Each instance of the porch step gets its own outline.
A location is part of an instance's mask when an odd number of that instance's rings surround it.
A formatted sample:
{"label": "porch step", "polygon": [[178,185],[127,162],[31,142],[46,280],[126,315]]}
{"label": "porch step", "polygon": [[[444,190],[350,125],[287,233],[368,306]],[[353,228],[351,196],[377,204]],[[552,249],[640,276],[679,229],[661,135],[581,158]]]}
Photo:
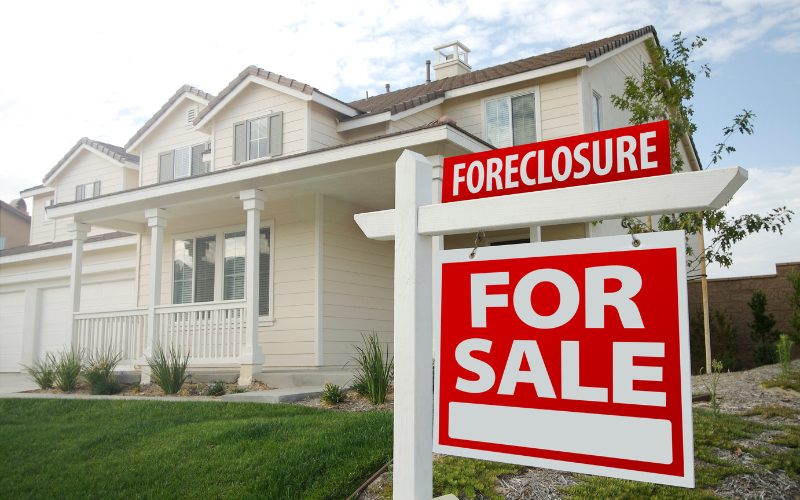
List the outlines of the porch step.
{"label": "porch step", "polygon": [[253,378],[270,386],[284,389],[314,386],[324,387],[326,380],[341,387],[347,386],[355,374],[356,370],[343,369],[339,368],[329,368],[327,369],[285,370],[275,370],[265,371],[254,375]]}
{"label": "porch step", "polygon": [[323,386],[305,386],[263,391],[257,391],[225,395],[219,398],[224,401],[249,402],[267,403],[269,404],[288,403],[311,397],[319,396],[323,391]]}

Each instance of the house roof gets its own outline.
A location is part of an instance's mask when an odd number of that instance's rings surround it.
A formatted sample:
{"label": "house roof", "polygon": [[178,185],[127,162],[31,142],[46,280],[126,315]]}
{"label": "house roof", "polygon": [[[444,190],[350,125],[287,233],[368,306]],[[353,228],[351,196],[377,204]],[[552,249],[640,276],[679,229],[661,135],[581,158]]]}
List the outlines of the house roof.
{"label": "house roof", "polygon": [[215,96],[190,85],[184,85],[179,88],[157,112],[143,125],[125,145],[125,149],[129,148],[134,143],[162,116],[166,113],[166,112],[178,99],[183,93],[189,93],[199,97],[208,101],[212,101],[215,97]]}
{"label": "house roof", "polygon": [[29,222],[31,221],[31,217],[28,213],[24,212],[9,204],[0,200],[0,207],[5,210],[6,210],[15,215]]}
{"label": "house roof", "polygon": [[49,178],[57,172],[71,157],[76,151],[84,145],[91,147],[113,159],[120,162],[126,162],[139,163],[139,157],[128,153],[121,147],[93,140],[83,137],[73,147],[44,177],[43,182],[45,185]]}
{"label": "house roof", "polygon": [[445,91],[461,88],[578,59],[591,60],[651,33],[656,37],[656,32],[653,26],[646,27],[595,41],[491,67],[452,77],[445,78],[420,85],[350,102],[350,106],[364,113],[350,120],[355,120],[369,115],[389,111],[392,115],[432,100],[431,96],[443,97]]}
{"label": "house roof", "polygon": [[[250,65],[241,72],[213,99],[209,103],[207,107],[202,110],[194,120],[194,124],[197,124],[209,113],[228,95],[241,83],[249,76],[255,76],[286,87],[293,90],[301,92],[309,96],[316,92],[334,100],[346,106],[353,107],[342,101],[322,92],[318,89],[297,80],[281,75],[277,73],[265,70],[254,65]],[[358,111],[355,107],[353,111]]]}
{"label": "house roof", "polygon": [[[27,245],[1,250],[0,251],[0,257],[4,257],[34,252],[47,250],[55,248],[71,246],[73,240],[64,240],[62,241],[45,243],[34,245]],[[131,236],[131,233],[119,232],[112,232],[86,238],[85,243],[89,243]]]}

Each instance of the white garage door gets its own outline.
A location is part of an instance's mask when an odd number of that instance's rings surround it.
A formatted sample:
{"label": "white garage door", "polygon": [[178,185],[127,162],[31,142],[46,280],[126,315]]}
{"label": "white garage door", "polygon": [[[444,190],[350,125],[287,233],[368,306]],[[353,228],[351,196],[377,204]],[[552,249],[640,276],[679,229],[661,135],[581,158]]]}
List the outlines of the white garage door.
{"label": "white garage door", "polygon": [[19,372],[21,359],[25,292],[0,293],[0,372]]}
{"label": "white garage door", "polygon": [[39,346],[37,356],[43,360],[47,352],[56,352],[65,349],[71,342],[69,325],[71,304],[69,298],[69,287],[47,289],[41,290],[41,301],[39,305]]}
{"label": "white garage door", "polygon": [[81,291],[81,312],[89,312],[110,311],[123,309],[127,309],[133,307],[133,297],[134,279],[100,283],[83,284]]}

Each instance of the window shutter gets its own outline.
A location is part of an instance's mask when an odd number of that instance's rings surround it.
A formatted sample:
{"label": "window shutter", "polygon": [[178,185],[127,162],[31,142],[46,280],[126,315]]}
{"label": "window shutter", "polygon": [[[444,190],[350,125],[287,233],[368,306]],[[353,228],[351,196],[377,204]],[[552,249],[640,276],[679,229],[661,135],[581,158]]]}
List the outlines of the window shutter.
{"label": "window shutter", "polygon": [[192,176],[206,173],[206,166],[202,159],[203,152],[206,148],[206,144],[202,144],[191,147],[191,174]]}
{"label": "window shutter", "polygon": [[100,181],[95,181],[94,184],[94,195],[92,196],[96,197],[100,195]]}
{"label": "window shutter", "polygon": [[246,135],[247,123],[248,122],[244,121],[233,124],[233,164],[238,164],[246,161],[246,155],[247,139]]}
{"label": "window shutter", "polygon": [[534,94],[528,94],[511,99],[512,108],[513,142],[513,146],[528,144],[536,142],[536,130]]}
{"label": "window shutter", "polygon": [[259,297],[258,304],[260,316],[267,316],[270,314],[269,307],[269,302],[270,292],[269,288],[270,274],[270,227],[260,229],[259,273]]}
{"label": "window shutter", "polygon": [[268,156],[274,156],[282,154],[282,145],[283,133],[282,128],[283,116],[283,112],[279,112],[269,116],[269,149]]}
{"label": "window shutter", "polygon": [[158,178],[158,182],[164,182],[169,181],[173,179],[173,165],[174,151],[159,153],[158,157],[159,173]]}
{"label": "window shutter", "polygon": [[80,185],[76,186],[76,201],[82,200],[83,198],[83,185]]}
{"label": "window shutter", "polygon": [[195,287],[194,302],[208,302],[214,300],[214,291],[216,240],[216,236],[210,236],[197,238],[196,243]]}

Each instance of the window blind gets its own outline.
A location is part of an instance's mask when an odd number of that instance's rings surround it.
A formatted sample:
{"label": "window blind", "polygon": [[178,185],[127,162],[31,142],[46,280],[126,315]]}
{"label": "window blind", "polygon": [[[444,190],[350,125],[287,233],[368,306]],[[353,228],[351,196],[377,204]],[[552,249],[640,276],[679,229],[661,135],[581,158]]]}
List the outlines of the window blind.
{"label": "window blind", "polygon": [[206,173],[206,165],[203,161],[202,156],[206,148],[206,144],[199,144],[191,147],[191,175],[197,175]]}
{"label": "window blind", "polygon": [[513,146],[528,144],[536,142],[536,131],[534,94],[530,94],[511,98],[513,137]]}
{"label": "window blind", "polygon": [[174,152],[174,178],[177,179],[187,177],[191,174],[191,150],[190,146],[185,148],[177,149]]}
{"label": "window blind", "polygon": [[593,92],[592,99],[592,109],[593,115],[594,131],[597,132],[601,130],[600,104],[600,96],[594,93]]}
{"label": "window blind", "polygon": [[225,233],[224,250],[224,265],[223,300],[235,300],[244,298],[245,268],[245,231],[230,233]]}
{"label": "window blind", "polygon": [[487,133],[487,141],[495,147],[506,147],[511,146],[510,113],[508,99],[500,99],[502,100],[491,101],[486,103],[486,111],[487,123],[486,127]]}
{"label": "window blind", "polygon": [[216,236],[209,236],[197,238],[196,243],[195,287],[194,290],[194,302],[209,302],[214,300],[215,268]]}
{"label": "window blind", "polygon": [[268,316],[270,312],[269,309],[269,302],[270,292],[269,288],[270,274],[270,228],[261,228],[259,236],[260,237],[259,274],[259,316]]}
{"label": "window blind", "polygon": [[174,245],[173,278],[173,304],[192,303],[192,284],[194,261],[193,257],[194,243],[194,239],[188,239],[184,240],[175,240]]}

